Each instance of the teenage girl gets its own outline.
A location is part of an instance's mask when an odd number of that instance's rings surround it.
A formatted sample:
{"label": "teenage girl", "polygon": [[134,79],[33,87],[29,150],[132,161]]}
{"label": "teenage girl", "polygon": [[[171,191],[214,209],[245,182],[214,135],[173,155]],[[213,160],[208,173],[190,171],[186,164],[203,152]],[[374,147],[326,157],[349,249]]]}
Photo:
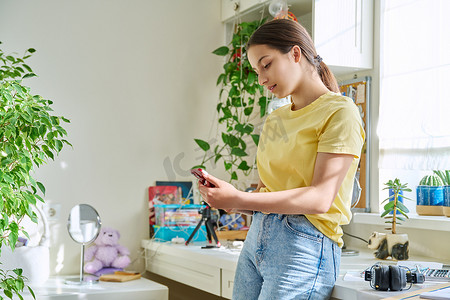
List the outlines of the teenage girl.
{"label": "teenage girl", "polygon": [[249,61],[257,74],[259,82],[280,99],[290,95],[292,103],[276,110],[267,117],[261,135],[257,153],[257,167],[260,180],[256,193],[241,192],[228,183],[210,175],[205,178],[214,184],[214,189],[198,184],[201,195],[210,206],[227,210],[253,213],[252,223],[239,258],[234,284],[233,299],[328,299],[339,274],[341,250],[343,243],[341,225],[348,224],[351,218],[350,206],[354,180],[365,135],[358,109],[351,99],[340,94],[336,80],[316,51],[311,38],[303,27],[295,21],[280,18],[264,24],[252,35],[247,46]]}

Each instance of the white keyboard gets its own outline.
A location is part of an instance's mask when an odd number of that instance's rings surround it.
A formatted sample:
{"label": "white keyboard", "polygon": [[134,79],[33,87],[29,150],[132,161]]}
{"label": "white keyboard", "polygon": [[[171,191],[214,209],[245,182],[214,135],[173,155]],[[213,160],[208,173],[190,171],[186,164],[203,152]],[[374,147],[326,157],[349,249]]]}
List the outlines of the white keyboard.
{"label": "white keyboard", "polygon": [[450,283],[450,269],[427,269],[429,270],[425,270],[423,273],[425,276],[425,281],[442,281],[446,282],[449,281]]}

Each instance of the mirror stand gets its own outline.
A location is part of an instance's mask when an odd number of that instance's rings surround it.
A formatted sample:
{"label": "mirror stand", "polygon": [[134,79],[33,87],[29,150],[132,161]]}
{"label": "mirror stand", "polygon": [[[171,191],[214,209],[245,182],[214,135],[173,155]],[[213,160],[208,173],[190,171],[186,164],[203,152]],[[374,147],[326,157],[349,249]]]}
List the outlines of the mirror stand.
{"label": "mirror stand", "polygon": [[69,285],[90,285],[98,283],[99,279],[97,276],[84,274],[85,252],[85,246],[93,242],[98,236],[101,226],[100,218],[96,210],[92,206],[85,204],[80,204],[73,207],[69,215],[67,227],[69,234],[73,240],[81,245],[80,273],[79,277],[66,278],[65,283]]}
{"label": "mirror stand", "polygon": [[99,281],[98,277],[97,277],[93,275],[85,275],[84,272],[84,259],[85,245],[84,242],[81,246],[81,250],[80,269],[80,273],[79,277],[66,278],[65,282],[66,284],[71,285],[90,285],[98,283]]}

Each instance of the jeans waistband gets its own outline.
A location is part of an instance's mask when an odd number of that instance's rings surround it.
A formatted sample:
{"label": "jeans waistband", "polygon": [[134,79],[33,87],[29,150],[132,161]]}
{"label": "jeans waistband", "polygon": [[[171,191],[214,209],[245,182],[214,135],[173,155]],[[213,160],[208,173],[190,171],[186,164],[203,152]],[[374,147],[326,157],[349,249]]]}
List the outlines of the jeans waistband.
{"label": "jeans waistband", "polygon": [[259,213],[260,214],[267,216],[273,215],[277,217],[277,218],[281,220],[283,217],[288,216],[293,216],[304,217],[304,215],[302,214],[283,214],[269,213],[258,211],[254,211],[253,214],[255,215]]}

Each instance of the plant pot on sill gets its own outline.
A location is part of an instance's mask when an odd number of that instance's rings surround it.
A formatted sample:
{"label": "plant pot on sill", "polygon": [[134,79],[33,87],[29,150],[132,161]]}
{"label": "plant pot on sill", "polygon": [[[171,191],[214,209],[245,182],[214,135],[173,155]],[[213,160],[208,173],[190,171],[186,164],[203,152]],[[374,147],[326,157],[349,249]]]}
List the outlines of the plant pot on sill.
{"label": "plant pot on sill", "polygon": [[443,212],[445,216],[450,217],[450,185],[448,185],[443,187],[444,197],[444,203]]}
{"label": "plant pot on sill", "polygon": [[390,257],[395,260],[407,260],[409,257],[409,240],[407,234],[401,234],[383,233],[373,232],[369,240],[368,248],[370,249],[377,250],[374,252],[374,256],[379,259],[386,259]]}
{"label": "plant pot on sill", "polygon": [[440,216],[444,215],[444,187],[440,186],[427,186],[419,185],[417,188],[417,205],[416,210],[417,214],[422,215]]}

